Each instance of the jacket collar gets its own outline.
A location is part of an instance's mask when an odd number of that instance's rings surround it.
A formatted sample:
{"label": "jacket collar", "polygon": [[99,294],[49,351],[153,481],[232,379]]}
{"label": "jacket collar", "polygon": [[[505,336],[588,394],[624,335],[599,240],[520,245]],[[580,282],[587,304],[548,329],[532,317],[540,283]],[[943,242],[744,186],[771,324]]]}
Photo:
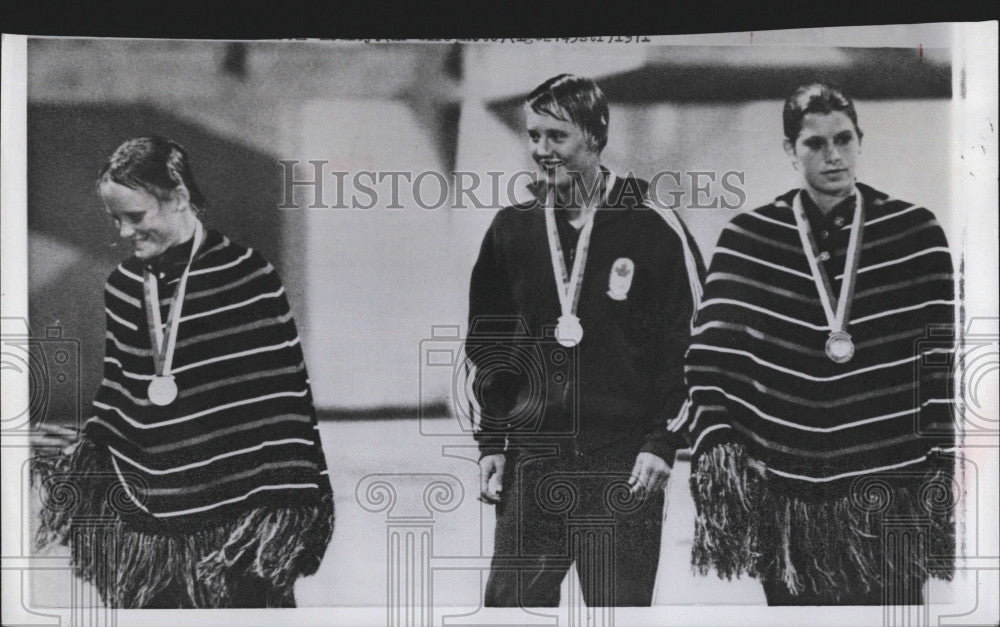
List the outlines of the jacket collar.
{"label": "jacket collar", "polygon": [[[614,182],[610,190],[603,196],[603,200],[598,207],[594,217],[595,224],[623,214],[633,209],[646,206],[645,191],[639,181],[630,175],[624,176],[616,174]],[[547,181],[541,180],[530,184],[528,188],[534,197],[531,203],[535,209],[543,209],[548,187]],[[610,170],[604,166],[601,166],[602,175],[606,178],[610,174]],[[556,212],[557,219],[560,212]]]}

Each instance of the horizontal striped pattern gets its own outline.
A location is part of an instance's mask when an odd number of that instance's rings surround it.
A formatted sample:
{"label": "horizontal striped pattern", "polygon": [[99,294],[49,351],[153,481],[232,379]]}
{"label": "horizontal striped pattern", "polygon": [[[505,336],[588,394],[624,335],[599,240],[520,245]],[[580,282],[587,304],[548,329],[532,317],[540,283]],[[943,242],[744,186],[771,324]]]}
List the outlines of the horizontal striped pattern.
{"label": "horizontal striped pattern", "polygon": [[[857,347],[852,360],[836,364],[823,352],[829,329],[798,233],[791,205],[796,189],[769,205],[735,217],[721,235],[709,272],[685,369],[691,401],[687,427],[697,456],[720,442],[736,438],[775,475],[789,479],[818,483],[922,463],[932,454],[954,445],[953,389],[955,290],[951,258],[943,232],[931,212],[859,184],[866,212],[859,272],[848,331]],[[827,263],[835,293],[839,293],[849,233],[848,225],[831,233],[832,257]]]}
{"label": "horizontal striped pattern", "polygon": [[[155,371],[143,300],[143,265],[134,257],[122,263],[109,277],[105,293],[107,320],[104,378],[93,404],[93,416],[86,424],[87,434],[105,446],[129,498],[135,502],[135,516],[162,521],[275,504],[319,502],[320,495],[331,490],[317,430],[308,377],[297,332],[281,282],[274,268],[256,252],[239,245],[210,230],[191,267],[172,368],[180,394],[169,407],[157,407],[148,400],[147,386]],[[178,276],[167,274],[159,278],[161,316],[166,319]]]}

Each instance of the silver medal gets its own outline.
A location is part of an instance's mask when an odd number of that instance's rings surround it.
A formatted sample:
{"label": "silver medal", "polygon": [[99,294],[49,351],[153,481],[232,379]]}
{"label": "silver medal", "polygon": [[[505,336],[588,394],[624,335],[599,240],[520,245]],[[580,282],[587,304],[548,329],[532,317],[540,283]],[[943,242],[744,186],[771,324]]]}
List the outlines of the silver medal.
{"label": "silver medal", "polygon": [[[595,206],[590,212],[580,230],[572,272],[567,268],[556,223],[554,209],[555,202],[554,187],[550,182],[548,195],[544,212],[549,249],[561,313],[555,331],[555,338],[563,347],[573,347],[579,344],[584,335],[580,320],[576,314],[589,247],[589,242],[594,223]],[[608,172],[600,204],[604,204],[616,178],[613,173]]]}
{"label": "silver medal", "polygon": [[153,349],[154,375],[149,383],[147,393],[151,404],[162,407],[170,405],[178,397],[178,388],[173,375],[171,374],[183,303],[190,271],[203,237],[203,226],[197,221],[195,228],[190,256],[180,279],[170,306],[166,334],[161,323],[159,290],[156,278],[147,270],[144,274],[144,304],[149,330],[150,342]]}
{"label": "silver medal", "polygon": [[153,377],[148,387],[148,395],[149,399],[154,405],[161,406],[165,406],[170,405],[177,397],[179,391],[173,376],[166,376],[158,375]]}
{"label": "silver medal", "polygon": [[848,361],[853,357],[855,349],[851,336],[847,332],[840,331],[831,333],[826,343],[825,347],[827,356],[833,361],[837,363],[844,363]]}
{"label": "silver medal", "polygon": [[850,313],[860,266],[862,234],[865,222],[863,199],[856,187],[854,193],[857,203],[852,222],[845,264],[839,296],[833,292],[831,281],[824,268],[818,262],[827,258],[827,253],[817,254],[818,249],[800,198],[806,193],[802,190],[794,196],[793,207],[797,226],[802,244],[830,331],[825,347],[825,353],[834,363],[844,363],[851,360],[856,350],[851,335],[845,331],[850,322]]}
{"label": "silver medal", "polygon": [[583,330],[578,317],[574,315],[567,314],[560,317],[555,332],[555,336],[560,345],[567,347],[572,347],[577,345],[582,340],[583,334]]}

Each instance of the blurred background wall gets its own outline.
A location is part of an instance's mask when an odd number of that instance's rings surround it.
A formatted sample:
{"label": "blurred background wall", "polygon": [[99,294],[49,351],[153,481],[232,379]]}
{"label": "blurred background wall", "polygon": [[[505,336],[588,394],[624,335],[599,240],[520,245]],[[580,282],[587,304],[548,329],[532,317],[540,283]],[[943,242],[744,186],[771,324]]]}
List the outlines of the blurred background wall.
{"label": "blurred background wall", "polygon": [[[781,147],[781,102],[799,83],[821,76],[835,79],[856,98],[864,138],[860,180],[934,210],[950,234],[957,226],[948,183],[956,163],[950,127],[952,72],[947,50],[760,46],[377,44],[318,42],[242,43],[32,39],[29,44],[28,120],[30,324],[36,336],[55,326],[80,345],[80,388],[53,386],[47,411],[60,417],[86,411],[102,375],[104,278],[129,251],[116,240],[93,186],[104,157],[127,137],[151,133],[171,137],[189,149],[197,179],[211,202],[208,224],[269,257],[282,275],[299,325],[317,403],[325,416],[412,413],[422,402],[436,412],[446,412],[456,381],[450,366],[427,366],[421,348],[458,343],[448,326],[464,334],[468,280],[482,237],[496,209],[523,195],[523,186],[508,185],[514,172],[530,169],[519,104],[534,85],[559,72],[597,77],[612,103],[610,137],[603,159],[612,169],[649,179],[664,170],[678,173],[661,179],[658,196],[666,205],[674,201],[708,260],[721,227],[738,211],[760,206],[797,184]],[[358,171],[427,173],[418,189],[404,182],[390,199],[391,183],[364,180],[380,194],[370,209],[316,209],[316,187],[298,184],[287,209],[282,160],[296,162],[295,180],[313,179],[312,161],[322,161],[323,205],[369,201],[352,179]],[[457,192],[450,171],[476,172],[483,182],[472,192],[485,207],[456,208]],[[740,194],[722,188],[722,177],[730,171]]]}

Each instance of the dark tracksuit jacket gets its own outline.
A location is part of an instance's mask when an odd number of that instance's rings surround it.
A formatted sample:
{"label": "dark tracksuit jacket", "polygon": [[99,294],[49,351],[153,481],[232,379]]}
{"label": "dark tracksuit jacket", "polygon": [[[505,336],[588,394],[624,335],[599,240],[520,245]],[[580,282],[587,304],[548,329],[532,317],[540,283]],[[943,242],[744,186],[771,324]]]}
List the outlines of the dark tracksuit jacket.
{"label": "dark tracksuit jacket", "polygon": [[[537,200],[525,205],[503,208],[495,217],[485,237],[471,279],[467,357],[476,368],[473,392],[483,412],[476,437],[483,455],[554,439],[570,443],[577,454],[618,452],[618,457],[633,457],[640,451],[654,453],[672,465],[676,450],[685,446],[678,416],[687,410],[683,365],[705,270],[694,240],[673,211],[651,207],[644,201],[648,183],[632,177],[618,177],[595,215],[577,313],[585,333],[581,342],[570,349],[556,343],[553,330],[561,313],[548,245],[543,205]],[[579,234],[556,210],[557,224],[570,272]],[[627,273],[630,260],[634,269],[625,299],[617,300],[608,294],[614,273]]]}

